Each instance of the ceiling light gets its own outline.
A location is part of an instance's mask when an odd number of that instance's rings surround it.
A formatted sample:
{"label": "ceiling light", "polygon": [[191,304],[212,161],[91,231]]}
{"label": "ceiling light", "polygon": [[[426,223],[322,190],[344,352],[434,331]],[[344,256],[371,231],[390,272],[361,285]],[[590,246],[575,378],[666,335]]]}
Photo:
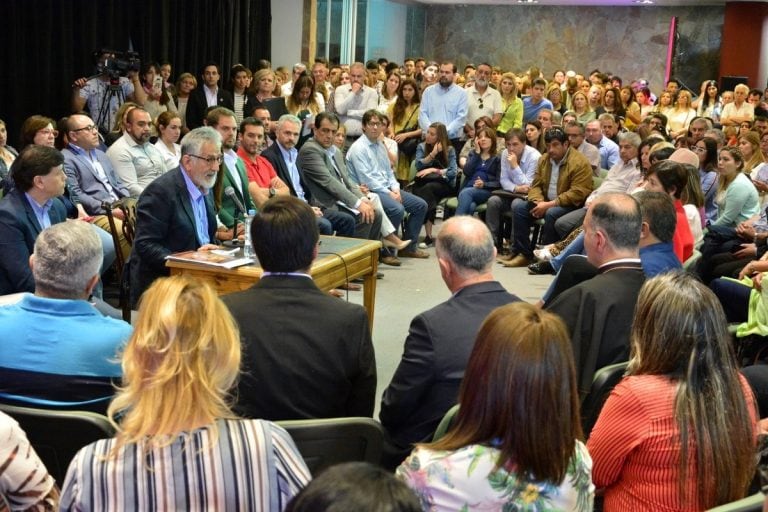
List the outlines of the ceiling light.
{"label": "ceiling light", "polygon": [[655,1],[653,0],[634,0],[632,1],[636,4],[646,5],[650,5],[655,4]]}

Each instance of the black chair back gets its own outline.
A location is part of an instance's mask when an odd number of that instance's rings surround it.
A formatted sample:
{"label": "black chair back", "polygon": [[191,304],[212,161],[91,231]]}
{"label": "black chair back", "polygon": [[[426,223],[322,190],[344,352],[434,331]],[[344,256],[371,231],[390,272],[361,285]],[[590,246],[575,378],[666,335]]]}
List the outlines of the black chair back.
{"label": "black chair back", "polygon": [[54,477],[58,485],[62,485],[70,462],[81,448],[97,440],[114,437],[115,431],[106,417],[96,413],[85,411],[57,411],[7,405],[0,404],[0,409],[17,421],[50,474]]}
{"label": "black chair back", "polygon": [[342,462],[363,461],[380,465],[384,435],[382,425],[371,418],[357,417],[342,418],[276,421],[278,425],[284,428],[290,434],[310,471],[314,475],[325,468]]}
{"label": "black chair back", "polygon": [[582,425],[585,438],[588,438],[597,420],[603,406],[613,388],[621,381],[628,366],[628,362],[621,362],[601,368],[595,373],[590,391],[582,401],[581,408]]}

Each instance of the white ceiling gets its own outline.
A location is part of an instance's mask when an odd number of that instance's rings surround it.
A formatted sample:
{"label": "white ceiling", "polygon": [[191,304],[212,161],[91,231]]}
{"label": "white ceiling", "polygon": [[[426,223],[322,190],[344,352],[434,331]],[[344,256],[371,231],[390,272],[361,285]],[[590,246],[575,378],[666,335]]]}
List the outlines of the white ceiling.
{"label": "white ceiling", "polygon": [[[411,0],[410,2],[406,0],[402,3],[417,3],[429,5],[440,4],[469,5],[487,4],[494,5],[514,5],[561,6],[643,6],[645,5],[634,0],[539,0],[535,3],[528,3],[528,0],[521,2],[517,0]],[[652,6],[681,6],[704,5],[724,5],[728,2],[725,0],[653,0]],[[767,3],[768,0],[740,0],[746,1]]]}

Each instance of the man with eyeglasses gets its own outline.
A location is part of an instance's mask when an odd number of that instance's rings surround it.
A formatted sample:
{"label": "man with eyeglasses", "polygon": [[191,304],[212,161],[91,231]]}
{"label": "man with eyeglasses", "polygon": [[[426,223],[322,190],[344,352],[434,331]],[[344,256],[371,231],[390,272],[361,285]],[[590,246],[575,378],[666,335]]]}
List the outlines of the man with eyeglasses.
{"label": "man with eyeglasses", "polygon": [[575,149],[584,155],[588,160],[593,171],[594,176],[600,176],[600,157],[599,150],[593,145],[585,141],[585,130],[583,125],[577,121],[570,121],[564,128],[571,149]]}
{"label": "man with eyeglasses", "polygon": [[[66,132],[69,145],[61,151],[64,157],[64,168],[71,191],[77,196],[88,215],[93,216],[92,223],[110,233],[111,229],[103,203],[112,203],[122,198],[130,196],[130,192],[121,182],[117,176],[109,158],[99,147],[98,130],[90,116],[75,114],[66,119]],[[130,252],[130,245],[124,236],[122,229],[123,211],[115,207],[112,211],[123,256],[126,260]]]}
{"label": "man with eyeglasses", "polygon": [[157,148],[149,142],[152,119],[149,113],[142,108],[136,107],[127,113],[125,132],[106,152],[118,177],[125,187],[129,190],[131,197],[138,197],[149,184],[167,171],[165,160]]}
{"label": "man with eyeglasses", "polygon": [[486,63],[481,63],[476,69],[474,85],[466,89],[468,110],[464,130],[468,138],[474,138],[474,122],[481,117],[486,116],[492,119],[494,130],[500,121],[504,111],[500,94],[497,90],[489,87],[492,69],[490,65]]}
{"label": "man with eyeglasses", "polygon": [[364,193],[372,192],[378,195],[385,212],[396,232],[403,221],[406,212],[410,215],[403,230],[403,239],[412,241],[410,245],[398,253],[399,257],[428,258],[428,253],[418,249],[418,239],[427,211],[427,204],[423,199],[401,189],[395,177],[384,145],[380,138],[383,128],[383,119],[384,115],[372,108],[364,114],[362,122],[364,133],[349,149],[346,156],[347,169],[352,180],[360,186]]}
{"label": "man with eyeglasses", "polygon": [[217,225],[212,196],[209,192],[214,186],[223,158],[221,150],[221,135],[211,127],[200,127],[189,132],[181,141],[181,159],[179,167],[164,174],[148,185],[139,197],[137,205],[136,235],[128,265],[130,282],[130,303],[134,310],[141,295],[157,278],[170,274],[165,265],[167,256],[173,253],[193,250],[204,251],[215,249]]}
{"label": "man with eyeglasses", "polygon": [[362,134],[362,126],[361,122],[363,114],[370,109],[376,108],[378,104],[378,95],[375,89],[365,85],[366,73],[365,65],[360,62],[355,62],[350,67],[349,73],[350,77],[350,83],[346,85],[339,85],[334,92],[334,108],[347,132],[345,150]]}

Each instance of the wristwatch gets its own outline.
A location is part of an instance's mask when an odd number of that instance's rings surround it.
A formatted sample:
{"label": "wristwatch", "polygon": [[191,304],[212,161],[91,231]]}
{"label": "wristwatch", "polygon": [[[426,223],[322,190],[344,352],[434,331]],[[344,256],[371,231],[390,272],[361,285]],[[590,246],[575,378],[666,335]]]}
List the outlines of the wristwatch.
{"label": "wristwatch", "polygon": [[275,196],[276,195],[276,191],[275,188],[271,187],[269,189],[269,197],[271,198]]}

